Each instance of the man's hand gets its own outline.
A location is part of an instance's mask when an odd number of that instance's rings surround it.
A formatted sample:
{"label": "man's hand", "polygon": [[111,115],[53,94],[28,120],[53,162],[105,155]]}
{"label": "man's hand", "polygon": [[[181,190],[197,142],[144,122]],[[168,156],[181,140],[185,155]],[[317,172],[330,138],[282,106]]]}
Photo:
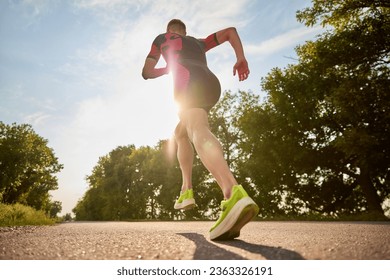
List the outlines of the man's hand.
{"label": "man's hand", "polygon": [[238,59],[236,63],[233,68],[233,75],[235,76],[237,72],[238,74],[239,81],[242,81],[247,79],[249,75],[250,71],[249,72],[248,64],[245,58],[241,58],[243,59]]}
{"label": "man's hand", "polygon": [[160,68],[155,68],[157,61],[154,59],[150,58],[146,58],[144,66],[142,72],[142,77],[145,79],[152,79],[168,74],[170,69],[168,67]]}

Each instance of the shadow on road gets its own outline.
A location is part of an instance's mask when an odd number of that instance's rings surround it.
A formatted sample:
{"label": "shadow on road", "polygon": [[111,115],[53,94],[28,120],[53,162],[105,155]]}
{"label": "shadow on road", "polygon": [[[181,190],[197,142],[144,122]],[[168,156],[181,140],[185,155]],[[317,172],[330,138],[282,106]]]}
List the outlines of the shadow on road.
{"label": "shadow on road", "polygon": [[304,259],[299,253],[289,250],[278,247],[274,247],[249,243],[241,240],[237,240],[213,242],[208,241],[204,236],[196,233],[177,233],[194,242],[196,247],[193,258],[195,260],[210,260],[214,259],[223,260],[242,260],[246,259],[238,254],[231,252],[214,244],[221,244],[242,249],[252,253],[260,255],[268,260],[302,260]]}
{"label": "shadow on road", "polygon": [[304,260],[304,258],[297,252],[286,249],[279,247],[274,247],[256,244],[248,243],[244,241],[240,240],[233,240],[229,241],[223,241],[217,242],[223,244],[230,246],[239,248],[255,254],[259,254],[268,260]]}
{"label": "shadow on road", "polygon": [[196,247],[193,257],[194,260],[213,260],[211,259],[220,260],[246,260],[242,256],[224,249],[210,242],[202,235],[195,233],[177,233],[182,236],[194,242]]}

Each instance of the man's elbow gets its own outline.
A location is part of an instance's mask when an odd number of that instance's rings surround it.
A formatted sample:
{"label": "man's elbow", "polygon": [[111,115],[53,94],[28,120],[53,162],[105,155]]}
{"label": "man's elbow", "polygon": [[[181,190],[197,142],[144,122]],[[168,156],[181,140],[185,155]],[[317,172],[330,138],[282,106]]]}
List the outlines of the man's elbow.
{"label": "man's elbow", "polygon": [[235,27],[229,27],[227,28],[222,30],[217,33],[217,36],[218,42],[223,43],[227,41],[229,41],[229,42],[234,38],[237,33],[237,31]]}
{"label": "man's elbow", "polygon": [[237,29],[234,27],[229,27],[226,29],[230,32],[237,33]]}
{"label": "man's elbow", "polygon": [[145,70],[142,71],[142,76],[144,80],[150,79],[149,78],[149,74],[148,76]]}
{"label": "man's elbow", "polygon": [[238,34],[237,29],[234,27],[229,27],[228,29],[227,27],[228,33],[228,38],[230,41],[230,39]]}

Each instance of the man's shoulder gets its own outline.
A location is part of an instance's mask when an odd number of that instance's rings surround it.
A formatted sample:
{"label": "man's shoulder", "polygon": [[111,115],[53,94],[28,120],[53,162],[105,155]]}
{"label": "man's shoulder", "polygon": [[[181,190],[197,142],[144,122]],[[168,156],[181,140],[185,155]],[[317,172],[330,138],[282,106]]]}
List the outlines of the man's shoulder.
{"label": "man's shoulder", "polygon": [[155,38],[153,43],[157,45],[161,45],[163,43],[167,40],[167,36],[166,38],[167,33],[164,33],[157,35],[156,38]]}
{"label": "man's shoulder", "polygon": [[156,39],[159,38],[166,38],[168,33],[162,33],[158,35],[157,34]]}
{"label": "man's shoulder", "polygon": [[[164,40],[174,39],[183,38],[183,36],[180,35],[175,33],[171,33],[167,32],[168,33],[162,33],[156,36],[155,40],[159,40],[162,41],[160,40],[166,41]],[[189,36],[184,36],[184,37],[188,37]]]}

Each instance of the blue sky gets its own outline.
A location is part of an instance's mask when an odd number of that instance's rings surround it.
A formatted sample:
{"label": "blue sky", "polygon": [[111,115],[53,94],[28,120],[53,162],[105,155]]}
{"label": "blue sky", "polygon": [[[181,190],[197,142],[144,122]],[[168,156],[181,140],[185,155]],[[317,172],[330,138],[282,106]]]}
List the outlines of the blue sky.
{"label": "blue sky", "polygon": [[173,18],[180,18],[186,23],[188,35],[201,38],[226,27],[235,26],[240,34],[251,72],[249,79],[241,83],[232,74],[235,56],[228,42],[207,53],[209,66],[220,79],[223,90],[249,90],[262,96],[259,80],[274,67],[283,67],[294,62],[295,53],[294,48],[308,40],[312,40],[322,31],[320,27],[308,28],[296,21],[295,12],[311,5],[309,0],[243,0],[239,1],[205,0],[184,1],[180,0],[82,0],[78,1],[42,0],[9,0],[0,2],[0,120],[6,123],[30,123],[37,133],[48,140],[64,169],[58,176],[60,189],[52,193],[54,200],[62,201],[63,213],[69,213],[88,188],[85,179],[100,158],[119,145],[153,146],[161,139],[169,139],[177,121],[176,110],[172,97],[171,77],[165,76],[158,79],[145,81],[141,76],[141,70],[152,41],[158,33],[163,33],[167,22]]}

